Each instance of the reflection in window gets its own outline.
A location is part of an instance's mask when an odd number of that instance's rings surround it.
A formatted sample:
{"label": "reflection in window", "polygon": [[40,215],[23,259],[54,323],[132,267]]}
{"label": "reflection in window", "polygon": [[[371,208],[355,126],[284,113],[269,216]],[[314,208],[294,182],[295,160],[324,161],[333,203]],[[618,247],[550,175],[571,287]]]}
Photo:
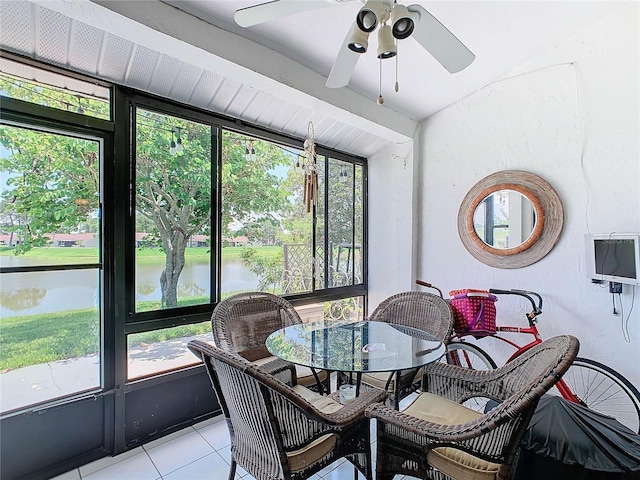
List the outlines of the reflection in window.
{"label": "reflection in window", "polygon": [[338,300],[330,301],[325,303],[325,308],[324,315],[327,320],[341,321],[354,322],[363,320],[364,304],[364,297],[351,297]]}
{"label": "reflection in window", "polygon": [[128,372],[128,379],[131,380],[199,363],[201,361],[187,349],[187,343],[193,339],[197,339],[208,342],[212,340],[210,326],[208,321],[197,324],[187,325],[128,335],[127,344]]}
{"label": "reflection in window", "polygon": [[48,107],[107,120],[111,118],[110,107],[110,90],[99,85],[72,78],[45,70],[37,67],[15,62],[5,58],[0,58],[0,92],[3,96],[17,99]]}

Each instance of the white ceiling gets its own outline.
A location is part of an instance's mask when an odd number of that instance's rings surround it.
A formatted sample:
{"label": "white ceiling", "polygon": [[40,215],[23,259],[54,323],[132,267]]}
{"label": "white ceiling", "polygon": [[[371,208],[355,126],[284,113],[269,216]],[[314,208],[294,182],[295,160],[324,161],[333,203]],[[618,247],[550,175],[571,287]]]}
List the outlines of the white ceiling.
{"label": "white ceiling", "polygon": [[[421,1],[409,0],[399,2],[408,5],[417,3],[423,6],[463,42],[476,56],[474,62],[462,72],[450,74],[412,38],[398,42],[398,67],[399,93],[394,92],[395,61],[391,58],[382,62],[382,92],[387,106],[418,122],[495,80],[531,58],[563,42],[573,34],[587,27],[624,4],[612,1]],[[248,28],[239,27],[233,20],[234,10],[264,2],[253,0],[162,0],[215,25],[269,47],[318,73],[324,77],[328,76],[335,58],[363,3],[358,0],[340,0],[345,3],[332,3],[326,0],[314,1],[323,8],[282,18]],[[377,38],[371,34],[368,52],[361,55],[349,87],[373,102],[378,98],[380,61],[376,58]]]}
{"label": "white ceiling", "polygon": [[399,44],[398,65],[399,93],[393,92],[395,61],[386,59],[383,64],[382,92],[385,100],[383,107],[376,104],[379,85],[379,62],[375,57],[376,39],[370,39],[369,51],[361,56],[349,86],[331,90],[324,85],[334,59],[362,3],[357,0],[326,6],[313,11],[294,15],[245,29],[234,24],[234,10],[260,2],[248,0],[148,0],[144,1],[80,0],[1,0],[0,5],[0,45],[4,49],[77,71],[237,118],[303,139],[309,122],[313,122],[318,144],[366,157],[381,151],[398,152],[398,145],[409,145],[421,120],[497,80],[535,56],[559,44],[616,9],[633,2],[599,1],[415,1],[432,13],[477,56],[473,63],[464,71],[451,75],[410,37]]}

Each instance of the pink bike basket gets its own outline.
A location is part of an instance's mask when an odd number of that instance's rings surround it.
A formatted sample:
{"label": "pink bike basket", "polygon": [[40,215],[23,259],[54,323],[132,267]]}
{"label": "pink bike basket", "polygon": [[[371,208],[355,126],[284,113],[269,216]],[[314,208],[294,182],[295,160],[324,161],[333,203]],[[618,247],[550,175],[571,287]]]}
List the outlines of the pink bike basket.
{"label": "pink bike basket", "polygon": [[455,332],[460,335],[471,335],[478,337],[496,334],[496,311],[495,304],[497,297],[484,290],[465,289],[463,290],[454,290],[449,292],[450,298],[450,304],[453,312]]}

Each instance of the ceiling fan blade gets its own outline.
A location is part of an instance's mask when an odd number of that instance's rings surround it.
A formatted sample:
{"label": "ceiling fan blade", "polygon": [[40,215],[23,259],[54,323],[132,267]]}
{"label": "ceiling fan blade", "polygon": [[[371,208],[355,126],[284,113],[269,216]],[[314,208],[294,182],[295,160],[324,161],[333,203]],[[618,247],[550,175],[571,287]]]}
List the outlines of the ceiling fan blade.
{"label": "ceiling fan blade", "polygon": [[234,17],[237,24],[243,27],[248,27],[286,16],[329,6],[328,0],[274,0],[268,2],[240,9],[235,12]]}
{"label": "ceiling fan blade", "polygon": [[456,73],[462,70],[471,64],[476,56],[454,35],[432,15],[420,5],[415,4],[407,7],[410,12],[415,12],[419,14],[419,19],[415,27],[412,37],[422,45],[445,69],[451,73]]}
{"label": "ceiling fan blade", "polygon": [[347,34],[335,60],[325,85],[329,88],[338,88],[346,86],[349,82],[353,72],[354,71],[361,54],[353,51],[348,48],[348,44],[350,40],[352,28],[349,29]]}

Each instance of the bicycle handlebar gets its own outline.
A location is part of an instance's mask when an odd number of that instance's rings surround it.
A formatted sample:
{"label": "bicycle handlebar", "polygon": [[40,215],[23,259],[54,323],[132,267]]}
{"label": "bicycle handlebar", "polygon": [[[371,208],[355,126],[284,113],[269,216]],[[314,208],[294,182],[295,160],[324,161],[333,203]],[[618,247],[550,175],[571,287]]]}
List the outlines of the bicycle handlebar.
{"label": "bicycle handlebar", "polygon": [[[532,312],[528,314],[529,319],[531,320],[542,313],[542,305],[543,301],[541,296],[537,293],[532,291],[521,290],[515,289],[508,290],[494,289],[490,289],[489,292],[494,294],[515,295],[521,296],[529,300],[533,308]],[[535,300],[531,297],[534,296],[537,298],[537,305]]]}
{"label": "bicycle handlebar", "polygon": [[444,298],[442,291],[436,286],[430,283],[417,279],[415,281],[416,285],[417,284],[425,287],[434,289],[438,291],[441,298]]}
{"label": "bicycle handlebar", "polygon": [[[493,288],[488,291],[493,294],[504,295],[517,295],[528,299],[532,306],[533,310],[527,316],[531,322],[536,317],[542,313],[543,298],[537,293],[532,291],[513,289],[510,290],[494,289]],[[442,291],[436,286],[420,279],[416,279],[415,282],[418,285],[437,290],[442,298],[444,298]],[[536,297],[537,303],[533,297]]]}

